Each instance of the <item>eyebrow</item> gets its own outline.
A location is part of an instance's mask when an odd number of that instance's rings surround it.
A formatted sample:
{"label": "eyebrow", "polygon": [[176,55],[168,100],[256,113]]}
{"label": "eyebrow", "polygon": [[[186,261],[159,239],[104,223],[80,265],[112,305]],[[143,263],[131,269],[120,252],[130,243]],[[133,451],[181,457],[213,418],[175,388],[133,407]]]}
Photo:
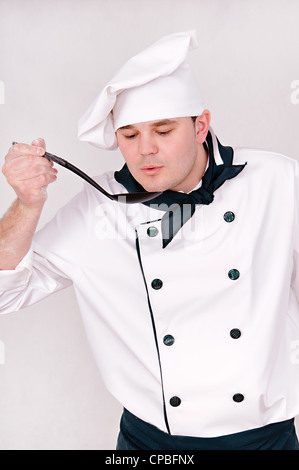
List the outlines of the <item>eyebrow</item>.
{"label": "eyebrow", "polygon": [[[160,127],[165,125],[176,124],[178,121],[174,119],[166,119],[158,121],[152,123],[151,126],[152,127]],[[133,125],[127,125],[119,128],[118,130],[133,129],[136,127]]]}

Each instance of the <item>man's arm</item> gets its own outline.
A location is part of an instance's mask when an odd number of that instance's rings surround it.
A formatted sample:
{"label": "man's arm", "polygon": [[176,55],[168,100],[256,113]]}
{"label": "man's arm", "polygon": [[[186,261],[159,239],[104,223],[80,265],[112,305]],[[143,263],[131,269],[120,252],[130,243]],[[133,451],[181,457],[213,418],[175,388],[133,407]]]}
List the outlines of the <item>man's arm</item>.
{"label": "man's arm", "polygon": [[11,147],[5,159],[5,164],[2,170],[8,182],[16,192],[17,199],[9,210],[0,221],[0,270],[14,270],[30,249],[31,243],[44,205],[47,198],[47,186],[56,180],[57,170],[53,168],[53,163],[42,157],[45,151],[45,144],[43,139],[38,139],[30,145],[22,144],[17,144]]}

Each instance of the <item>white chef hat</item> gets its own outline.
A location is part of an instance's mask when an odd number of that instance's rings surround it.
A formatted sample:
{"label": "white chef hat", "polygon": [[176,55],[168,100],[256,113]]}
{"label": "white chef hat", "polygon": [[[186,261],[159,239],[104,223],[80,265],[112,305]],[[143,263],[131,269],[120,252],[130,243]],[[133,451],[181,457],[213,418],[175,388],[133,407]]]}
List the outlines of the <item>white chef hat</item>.
{"label": "white chef hat", "polygon": [[112,150],[117,148],[117,143],[115,132],[118,128],[127,125],[161,119],[192,116],[197,116],[203,113],[204,106],[200,91],[199,86],[189,66],[185,61],[188,51],[198,47],[195,29],[165,36],[129,60],[108,83],[79,121],[78,132],[79,139],[90,143],[102,149]]}

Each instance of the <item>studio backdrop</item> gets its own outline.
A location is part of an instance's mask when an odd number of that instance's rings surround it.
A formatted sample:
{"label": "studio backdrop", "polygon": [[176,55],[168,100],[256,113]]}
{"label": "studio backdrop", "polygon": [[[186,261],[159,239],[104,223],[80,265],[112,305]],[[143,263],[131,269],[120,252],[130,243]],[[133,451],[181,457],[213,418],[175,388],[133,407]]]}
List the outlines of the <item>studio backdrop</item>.
{"label": "studio backdrop", "polygon": [[[12,141],[30,143],[36,136],[45,138],[48,151],[66,158],[92,176],[111,169],[119,169],[124,163],[119,151],[102,151],[77,140],[77,121],[100,90],[126,60],[166,34],[193,29],[197,30],[200,48],[187,57],[200,83],[205,102],[212,115],[212,125],[222,142],[227,145],[258,148],[275,151],[299,160],[299,34],[298,29],[299,3],[295,0],[141,0],[0,0],[0,162],[1,168]],[[71,450],[114,449],[122,408],[105,389],[89,348],[72,288],[68,288],[23,311],[0,317],[0,450]],[[49,196],[39,226],[43,226],[74,195],[82,189],[81,179],[59,167],[59,180],[48,189]],[[4,214],[16,197],[0,173],[0,217]],[[276,215],[283,224],[283,214]]]}

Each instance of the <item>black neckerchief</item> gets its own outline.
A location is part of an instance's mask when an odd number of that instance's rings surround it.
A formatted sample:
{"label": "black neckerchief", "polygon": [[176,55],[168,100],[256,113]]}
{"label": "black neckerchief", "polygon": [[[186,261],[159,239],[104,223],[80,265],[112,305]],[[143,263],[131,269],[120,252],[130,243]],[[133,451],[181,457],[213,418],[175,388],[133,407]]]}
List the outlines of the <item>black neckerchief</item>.
{"label": "black neckerchief", "polygon": [[[246,164],[236,165],[232,165],[233,159],[233,149],[227,146],[223,146],[217,138],[218,149],[224,164],[216,165],[214,156],[213,141],[210,131],[207,136],[205,144],[209,155],[209,162],[208,167],[202,179],[202,186],[188,194],[169,190],[167,190],[157,197],[149,201],[142,203],[148,206],[152,206],[157,209],[162,206],[160,209],[165,210],[165,214],[162,218],[162,225],[163,249],[167,246],[180,229],[193,215],[197,204],[203,204],[208,205],[214,201],[214,191],[218,189],[225,181],[235,177],[242,171]],[[138,192],[145,191],[143,187],[133,178],[126,164],[125,164],[121,170],[115,172],[115,179],[126,188],[128,192]]]}

